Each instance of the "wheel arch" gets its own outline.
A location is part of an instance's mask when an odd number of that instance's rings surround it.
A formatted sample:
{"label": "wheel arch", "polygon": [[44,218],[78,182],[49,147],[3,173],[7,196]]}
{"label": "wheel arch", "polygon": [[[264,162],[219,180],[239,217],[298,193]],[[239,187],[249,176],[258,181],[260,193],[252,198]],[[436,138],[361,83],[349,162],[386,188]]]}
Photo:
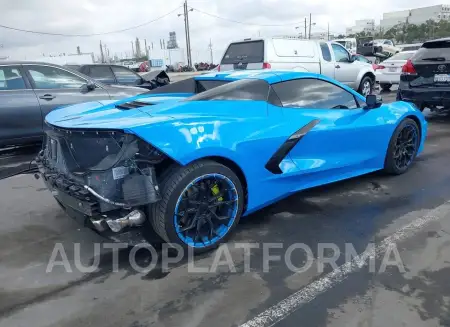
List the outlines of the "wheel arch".
{"label": "wheel arch", "polygon": [[365,73],[364,73],[361,78],[359,82],[360,84],[361,82],[364,78],[364,77],[369,76],[373,81],[375,84],[376,78],[375,74],[369,71]]}
{"label": "wheel arch", "polygon": [[[419,129],[419,144],[422,140],[422,124],[420,120],[417,116],[413,115],[408,115],[403,118],[406,119],[408,118],[411,119],[416,122],[417,125]],[[400,122],[404,120],[402,118],[402,120]]]}

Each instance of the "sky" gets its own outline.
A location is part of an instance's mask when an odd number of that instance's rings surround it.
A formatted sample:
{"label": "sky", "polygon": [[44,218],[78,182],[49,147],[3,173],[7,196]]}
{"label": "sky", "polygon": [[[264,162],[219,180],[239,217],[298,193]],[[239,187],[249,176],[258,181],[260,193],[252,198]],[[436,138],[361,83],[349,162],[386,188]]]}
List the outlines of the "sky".
{"label": "sky", "polygon": [[[111,55],[116,54],[121,58],[131,55],[131,41],[140,38],[142,50],[146,38],[148,46],[153,42],[152,58],[158,59],[168,55],[160,50],[160,39],[168,40],[170,31],[176,31],[178,43],[185,57],[185,38],[183,17],[182,0],[79,0],[75,1],[61,0],[0,0],[0,24],[16,28],[44,32],[66,34],[95,34],[121,30],[145,23],[167,14],[164,18],[135,29],[121,32],[87,37],[55,36],[26,33],[0,28],[0,57],[7,56],[13,59],[36,59],[44,54],[75,53],[78,45],[82,52],[94,52],[97,57],[100,53],[99,42],[106,44]],[[424,6],[422,0],[384,0],[370,1],[336,0],[188,0],[188,6],[194,9],[189,15],[192,55],[194,62],[209,61],[210,53],[208,45],[211,38],[214,62],[219,61],[228,43],[233,40],[268,35],[294,35],[299,31],[304,31],[304,19],[312,13],[313,32],[326,32],[328,22],[331,34],[345,33],[345,28],[354,25],[354,20],[374,18],[378,24],[384,12],[416,8]],[[449,0],[428,0],[426,5],[448,3]]]}

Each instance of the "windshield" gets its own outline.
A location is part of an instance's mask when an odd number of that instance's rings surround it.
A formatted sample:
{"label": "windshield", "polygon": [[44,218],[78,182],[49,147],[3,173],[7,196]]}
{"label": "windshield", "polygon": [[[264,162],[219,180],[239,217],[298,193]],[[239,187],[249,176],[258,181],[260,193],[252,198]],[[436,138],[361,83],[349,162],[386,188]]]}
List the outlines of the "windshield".
{"label": "windshield", "polygon": [[414,52],[401,52],[397,54],[388,59],[391,60],[407,60],[411,58],[413,56]]}
{"label": "windshield", "polygon": [[187,101],[214,100],[243,100],[266,101],[268,96],[269,90],[269,85],[266,81],[257,79],[245,79],[241,80],[235,81],[234,82],[214,88],[200,94],[195,95],[185,100]]}
{"label": "windshield", "polygon": [[450,41],[436,41],[424,43],[422,47],[415,53],[412,59],[417,60],[421,60],[450,61]]}
{"label": "windshield", "polygon": [[220,86],[230,83],[232,81],[226,80],[203,80],[201,79],[197,80],[194,78],[187,79],[172,83],[146,92],[146,94],[182,93],[187,93],[198,94]]}

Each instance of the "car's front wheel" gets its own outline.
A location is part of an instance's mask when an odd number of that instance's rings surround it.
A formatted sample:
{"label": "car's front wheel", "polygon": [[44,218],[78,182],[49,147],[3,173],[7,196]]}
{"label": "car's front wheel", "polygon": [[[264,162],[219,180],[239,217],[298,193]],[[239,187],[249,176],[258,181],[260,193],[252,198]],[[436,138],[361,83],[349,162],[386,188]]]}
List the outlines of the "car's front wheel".
{"label": "car's front wheel", "polygon": [[205,252],[214,248],[227,239],[238,224],[244,205],[244,193],[241,182],[234,172],[226,166],[211,160],[203,160],[184,166],[171,169],[160,183],[160,187],[162,199],[151,206],[151,217],[153,228],[167,242],[181,245],[184,249],[191,248],[197,253]]}
{"label": "car's front wheel", "polygon": [[385,160],[384,171],[391,174],[401,174],[407,171],[417,155],[420,143],[420,131],[416,122],[410,118],[406,118],[398,125],[393,134],[390,141]]}
{"label": "car's front wheel", "polygon": [[369,76],[365,76],[361,81],[358,90],[358,92],[364,96],[371,94],[373,89],[374,83],[373,79]]}

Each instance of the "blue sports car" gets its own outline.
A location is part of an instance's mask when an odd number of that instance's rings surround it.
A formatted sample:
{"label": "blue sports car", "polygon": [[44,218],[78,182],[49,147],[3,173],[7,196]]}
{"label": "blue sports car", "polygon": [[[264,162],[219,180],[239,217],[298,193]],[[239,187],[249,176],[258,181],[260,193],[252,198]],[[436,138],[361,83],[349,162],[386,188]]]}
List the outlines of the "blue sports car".
{"label": "blue sports car", "polygon": [[46,116],[46,140],[37,160],[42,177],[58,202],[70,215],[104,236],[133,244],[149,238],[155,232],[164,240],[199,252],[214,248],[231,234],[240,218],[298,191],[380,170],[393,174],[404,173],[424,147],[427,125],[423,115],[413,104],[402,102],[384,104],[374,95],[364,97],[340,83],[318,74],[269,70],[257,71],[211,73],[168,85],[138,96],[118,101],[91,102],[57,109]]}

